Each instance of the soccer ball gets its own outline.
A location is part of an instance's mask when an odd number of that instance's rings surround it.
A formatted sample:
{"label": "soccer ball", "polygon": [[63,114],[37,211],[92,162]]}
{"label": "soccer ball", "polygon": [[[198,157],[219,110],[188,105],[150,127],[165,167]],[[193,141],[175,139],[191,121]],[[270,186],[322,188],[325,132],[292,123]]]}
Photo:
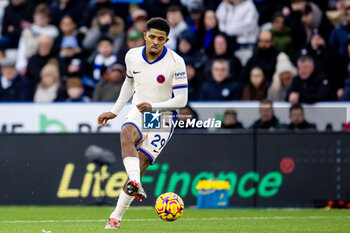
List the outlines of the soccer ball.
{"label": "soccer ball", "polygon": [[166,193],[164,193],[160,195],[157,199],[155,203],[155,208],[156,212],[161,219],[167,221],[174,221],[179,218],[182,214],[184,209],[184,205],[183,201],[180,196],[174,193],[170,192]]}

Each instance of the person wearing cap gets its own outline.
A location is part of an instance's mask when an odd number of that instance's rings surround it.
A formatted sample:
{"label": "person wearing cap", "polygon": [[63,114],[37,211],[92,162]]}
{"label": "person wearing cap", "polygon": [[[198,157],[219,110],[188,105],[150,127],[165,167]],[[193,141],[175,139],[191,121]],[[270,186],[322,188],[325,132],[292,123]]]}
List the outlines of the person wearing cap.
{"label": "person wearing cap", "polygon": [[84,94],[85,90],[81,80],[79,77],[73,77],[69,79],[68,79],[66,83],[66,89],[68,97],[65,101],[68,102],[89,102],[92,100],[87,96]]}
{"label": "person wearing cap", "polygon": [[1,67],[0,90],[0,101],[4,101],[8,102],[15,101],[32,101],[32,86],[28,80],[20,75],[15,68],[16,60],[12,58],[5,58],[1,61]]}
{"label": "person wearing cap", "polygon": [[63,37],[61,45],[61,50],[59,58],[59,64],[62,81],[64,82],[69,78],[74,76],[78,76],[81,77],[89,72],[86,71],[88,66],[86,60],[82,54],[81,54],[77,39],[73,36],[66,36],[68,37]]}
{"label": "person wearing cap", "polygon": [[135,28],[131,30],[130,30],[127,35],[127,44],[128,50],[134,48],[143,46],[145,43],[144,38],[143,40],[143,35],[141,31]]}
{"label": "person wearing cap", "polygon": [[80,31],[77,30],[77,25],[73,17],[69,15],[65,15],[60,21],[59,25],[60,33],[58,37],[54,40],[53,52],[55,55],[59,54],[63,38],[65,37],[72,36],[76,37],[77,40],[80,48],[82,47],[82,42],[85,36],[85,34]]}
{"label": "person wearing cap", "polygon": [[103,75],[103,79],[100,80],[95,89],[93,93],[93,97],[92,100],[95,101],[115,101],[117,96],[119,96],[120,91],[126,74],[125,66],[124,66],[120,64],[116,63],[107,68],[106,72]]}
{"label": "person wearing cap", "polygon": [[125,66],[125,56],[128,51],[133,48],[140,47],[145,45],[145,43],[142,32],[135,28],[132,28],[128,30],[126,40],[126,46],[123,46],[120,50],[117,55],[118,61],[121,64]]}

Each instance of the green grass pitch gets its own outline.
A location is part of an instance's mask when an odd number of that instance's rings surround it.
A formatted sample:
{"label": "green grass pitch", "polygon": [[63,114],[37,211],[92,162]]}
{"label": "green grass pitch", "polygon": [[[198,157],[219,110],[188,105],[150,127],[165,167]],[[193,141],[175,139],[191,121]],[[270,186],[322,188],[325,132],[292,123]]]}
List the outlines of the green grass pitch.
{"label": "green grass pitch", "polygon": [[175,232],[188,233],[192,232],[205,233],[239,232],[246,233],[251,232],[282,233],[303,232],[307,233],[320,232],[332,232],[337,233],[350,232],[350,210],[299,209],[294,210],[280,209],[232,209],[220,210],[194,209],[186,208],[181,218],[174,222],[166,222],[158,218],[153,208],[149,207],[132,207],[125,214],[119,230],[104,230],[107,219],[113,207],[107,207],[57,206],[43,207],[33,206],[0,206],[0,233],[24,233],[28,232],[33,233],[37,232],[56,233],[93,233],[117,231],[119,232],[148,233],[171,233]]}

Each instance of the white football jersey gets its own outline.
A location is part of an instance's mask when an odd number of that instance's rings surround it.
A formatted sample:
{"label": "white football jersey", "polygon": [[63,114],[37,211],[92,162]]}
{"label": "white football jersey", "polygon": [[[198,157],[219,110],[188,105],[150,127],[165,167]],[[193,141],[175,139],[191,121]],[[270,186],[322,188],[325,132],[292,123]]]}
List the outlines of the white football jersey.
{"label": "white football jersey", "polygon": [[133,79],[135,91],[133,97],[132,103],[135,105],[141,103],[141,102],[156,103],[167,101],[173,97],[173,90],[175,89],[188,87],[186,69],[184,61],[180,56],[170,49],[164,46],[163,52],[155,61],[151,62],[148,61],[145,55],[145,46],[129,50],[125,58],[127,70],[127,78]]}

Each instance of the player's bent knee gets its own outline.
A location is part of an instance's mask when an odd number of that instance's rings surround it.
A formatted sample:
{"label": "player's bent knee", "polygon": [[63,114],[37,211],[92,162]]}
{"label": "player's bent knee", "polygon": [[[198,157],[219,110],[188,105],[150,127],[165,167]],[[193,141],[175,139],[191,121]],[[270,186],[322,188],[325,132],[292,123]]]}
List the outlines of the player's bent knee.
{"label": "player's bent knee", "polygon": [[121,140],[122,144],[125,143],[129,144],[130,143],[134,145],[140,138],[140,136],[136,128],[132,125],[126,125],[122,128],[121,135]]}

